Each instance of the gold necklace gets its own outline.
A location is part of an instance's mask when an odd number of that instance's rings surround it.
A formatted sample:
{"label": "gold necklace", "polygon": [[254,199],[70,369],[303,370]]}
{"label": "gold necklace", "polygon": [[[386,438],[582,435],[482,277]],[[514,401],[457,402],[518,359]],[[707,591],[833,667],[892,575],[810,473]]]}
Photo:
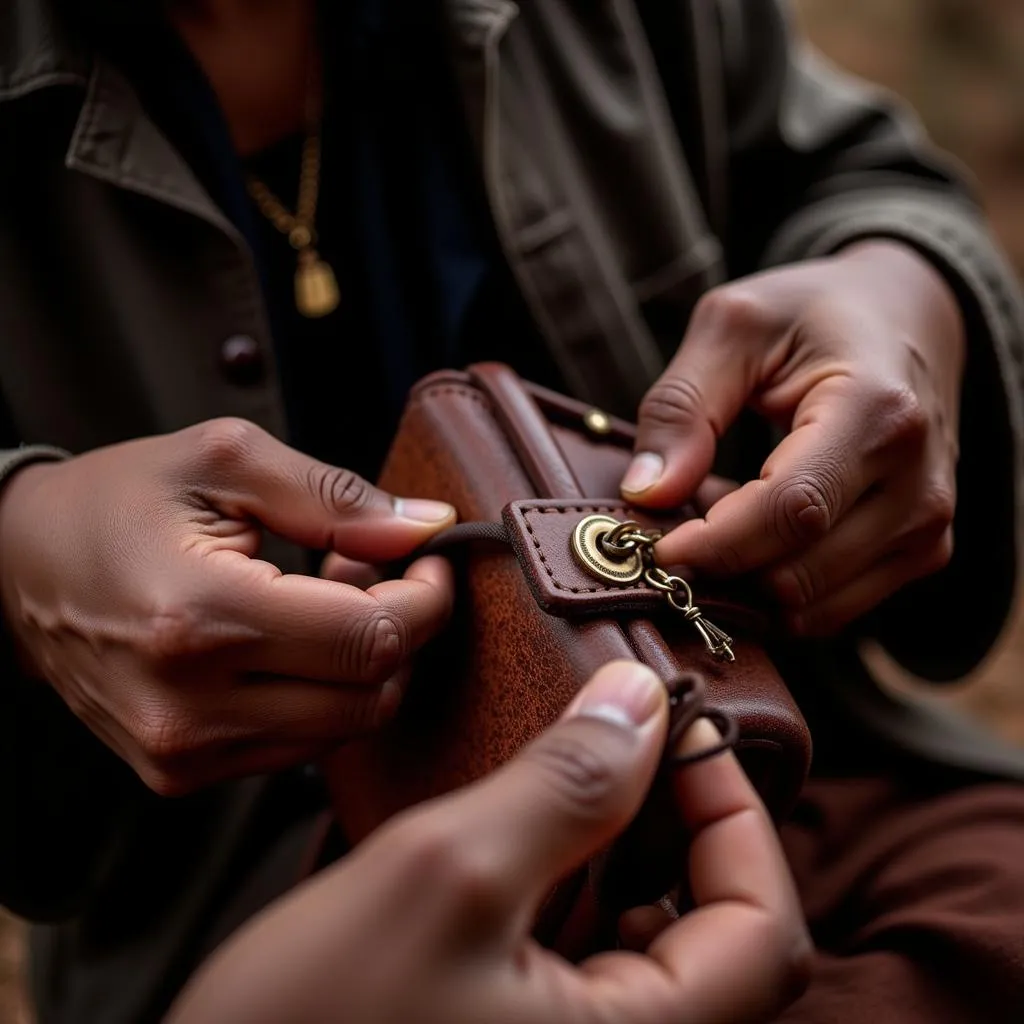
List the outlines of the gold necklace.
{"label": "gold necklace", "polygon": [[296,210],[292,213],[261,180],[251,174],[247,176],[248,191],[260,211],[288,240],[297,253],[298,263],[294,281],[295,303],[300,314],[310,319],[328,315],[339,306],[340,292],[333,269],[320,255],[315,247],[317,239],[315,224],[321,165],[321,144],[319,123],[314,123],[307,133],[303,147]]}

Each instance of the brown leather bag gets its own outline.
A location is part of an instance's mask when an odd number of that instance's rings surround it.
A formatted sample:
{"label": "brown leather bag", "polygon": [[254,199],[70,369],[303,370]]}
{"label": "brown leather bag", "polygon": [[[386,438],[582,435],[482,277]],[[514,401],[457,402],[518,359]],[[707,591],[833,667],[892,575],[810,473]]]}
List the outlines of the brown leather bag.
{"label": "brown leather bag", "polygon": [[[617,496],[635,441],[632,427],[568,398],[522,381],[509,367],[495,363],[433,374],[414,388],[379,483],[392,493],[443,500],[455,505],[462,524],[446,536],[458,571],[458,606],[452,627],[422,655],[402,709],[395,721],[376,736],[344,747],[325,766],[337,818],[349,842],[357,842],[397,811],[477,779],[495,769],[557,718],[592,673],[611,659],[640,659],[667,681],[684,680],[690,718],[699,703],[737,726],[736,752],[774,815],[786,813],[802,784],[810,761],[810,739],[803,718],[763,648],[764,617],[729,593],[692,580],[692,589],[665,590],[667,574],[644,564],[642,538],[694,516],[692,508],[661,518],[630,508]],[[614,885],[591,872],[549,899],[539,927],[553,944],[586,881],[614,911],[663,896],[682,867],[678,822],[670,801],[653,793],[642,819],[619,845]],[[617,521],[640,523],[611,536]]]}

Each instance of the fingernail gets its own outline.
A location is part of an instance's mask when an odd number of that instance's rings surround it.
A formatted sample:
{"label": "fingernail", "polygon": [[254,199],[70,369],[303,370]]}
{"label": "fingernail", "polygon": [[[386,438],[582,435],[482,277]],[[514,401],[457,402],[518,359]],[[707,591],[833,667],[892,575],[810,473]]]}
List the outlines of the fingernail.
{"label": "fingernail", "polygon": [[630,729],[644,725],[655,713],[667,696],[664,684],[650,669],[638,663],[623,663],[604,667],[581,692],[568,711],[567,717],[588,717],[599,718]]}
{"label": "fingernail", "polygon": [[394,513],[398,517],[421,523],[435,524],[455,516],[455,509],[447,503],[423,499],[408,499],[396,497],[393,502]]}
{"label": "fingernail", "polygon": [[678,757],[693,757],[718,745],[722,742],[722,736],[714,724],[706,718],[700,718],[690,727],[680,740],[674,752]]}
{"label": "fingernail", "polygon": [[624,492],[634,494],[641,494],[654,486],[660,479],[664,471],[664,461],[661,455],[653,453],[640,453],[635,456],[623,480],[621,487]]}

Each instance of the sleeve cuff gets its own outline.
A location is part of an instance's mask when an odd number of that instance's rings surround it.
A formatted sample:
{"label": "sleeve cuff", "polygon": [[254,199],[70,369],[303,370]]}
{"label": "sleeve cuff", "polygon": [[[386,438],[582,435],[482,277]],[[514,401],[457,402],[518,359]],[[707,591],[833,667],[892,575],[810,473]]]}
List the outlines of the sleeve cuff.
{"label": "sleeve cuff", "polygon": [[979,665],[999,639],[1013,607],[1021,557],[1024,414],[1024,308],[1015,273],[988,234],[976,209],[965,201],[925,190],[893,187],[850,192],[814,203],[786,222],[770,244],[763,263],[770,266],[830,255],[859,240],[886,237],[911,245],[934,264],[957,294],[965,320],[967,359],[962,394],[960,451],[954,556],[950,565],[938,575],[908,586],[859,626],[859,632],[876,638],[912,673],[935,682],[960,680]]}
{"label": "sleeve cuff", "polygon": [[29,464],[42,461],[60,461],[71,457],[70,453],[62,449],[46,445],[23,445],[15,449],[0,450],[0,488],[18,470]]}

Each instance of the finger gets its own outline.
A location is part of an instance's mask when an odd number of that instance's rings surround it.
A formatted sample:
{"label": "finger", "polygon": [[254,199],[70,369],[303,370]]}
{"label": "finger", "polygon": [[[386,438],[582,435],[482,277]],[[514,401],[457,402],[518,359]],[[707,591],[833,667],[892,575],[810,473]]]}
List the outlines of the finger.
{"label": "finger", "polygon": [[940,506],[937,500],[922,509],[919,488],[901,488],[888,488],[868,496],[852,509],[829,534],[796,558],[768,570],[764,581],[783,605],[796,611],[818,604],[868,572],[879,562],[905,550],[913,550],[924,554],[935,547],[949,528],[952,521],[952,499]]}
{"label": "finger", "polygon": [[861,411],[847,402],[833,404],[825,401],[796,429],[781,442],[766,463],[760,477],[721,499],[702,519],[691,520],[670,533],[657,545],[656,555],[667,564],[685,564],[710,574],[738,575],[790,557],[823,538],[887,468],[863,438],[867,429]]}
{"label": "finger", "polygon": [[913,547],[888,557],[838,591],[811,606],[794,613],[789,620],[792,631],[803,636],[827,636],[835,633],[868,613],[907,584],[941,570],[949,563],[953,548],[952,529],[947,529],[940,538],[923,546]]}
{"label": "finger", "polygon": [[432,876],[444,905],[446,929],[454,936],[468,934],[467,917],[486,914],[491,928],[508,938],[522,938],[528,932],[538,905],[552,886],[621,831],[638,810],[658,765],[667,725],[668,696],[664,685],[646,666],[622,661],[600,669],[563,718],[499,772],[441,803],[420,818],[405,844],[414,851],[423,844],[414,837],[417,828],[427,844],[440,844],[441,855],[431,858]]}
{"label": "finger", "polygon": [[395,714],[408,681],[408,666],[379,688],[344,688],[313,684],[303,680],[243,681],[229,689],[214,689],[190,700],[169,704],[153,700],[136,707],[124,725],[133,739],[132,764],[149,787],[166,796],[178,796],[226,779],[268,773],[297,762],[302,752],[331,750],[345,741],[379,728]]}
{"label": "finger", "polygon": [[[689,883],[691,895],[698,907],[736,899],[765,908],[790,909],[795,901],[795,893],[770,817],[755,790],[733,754],[727,751],[720,756],[695,763],[674,773],[674,787],[678,806],[691,834]],[[690,756],[721,743],[721,736],[712,722],[700,718],[683,738],[676,751],[680,756]],[[734,827],[750,837],[733,845],[725,833]]]}
{"label": "finger", "polygon": [[637,952],[644,952],[656,938],[678,919],[678,915],[674,916],[661,906],[652,905],[633,909],[621,915],[618,927],[619,938],[622,948]]}
{"label": "finger", "polygon": [[230,742],[256,745],[338,742],[374,731],[392,718],[398,710],[410,679],[412,666],[409,662],[378,687],[311,683],[307,680],[274,679],[246,680],[222,698],[202,703],[203,712],[221,737],[230,737]]}
{"label": "finger", "polygon": [[741,411],[757,382],[751,347],[731,333],[723,333],[727,318],[714,314],[702,314],[699,306],[684,341],[669,366],[643,399],[639,410],[634,458],[621,485],[623,495],[633,503],[651,507],[672,507],[685,502],[709,473],[715,457],[718,440]]}
{"label": "finger", "polygon": [[[794,987],[804,981],[810,946],[797,893],[770,817],[734,756],[728,753],[675,774],[677,801],[692,835],[690,851],[690,889],[698,908],[656,938],[648,952],[688,987],[699,978],[690,1007],[697,1019],[742,1019],[791,999]],[[721,740],[711,722],[699,720],[684,739],[680,753],[694,753]],[[749,964],[743,986],[736,986],[735,963]]]}
{"label": "finger", "polygon": [[774,373],[786,354],[788,329],[808,290],[785,274],[766,274],[712,290],[698,303],[679,351],[640,405],[635,459],[622,485],[627,500],[654,507],[668,507],[683,503],[708,473],[713,463],[717,442],[749,400],[765,376]]}
{"label": "finger", "polygon": [[382,582],[363,592],[349,586],[310,577],[274,574],[273,568],[244,558],[237,585],[223,587],[214,600],[219,620],[237,623],[251,637],[236,657],[236,666],[247,671],[327,682],[379,684],[396,672],[403,662],[441,630],[449,619],[455,593],[450,567],[444,559],[432,558],[415,562],[404,579]]}
{"label": "finger", "polygon": [[709,475],[699,486],[693,497],[693,504],[699,514],[703,515],[720,500],[740,487],[740,484],[736,481],[715,475]]}
{"label": "finger", "polygon": [[355,587],[361,590],[366,590],[382,580],[380,572],[376,567],[367,563],[347,558],[336,553],[331,553],[326,556],[321,565],[319,574],[321,578]]}
{"label": "finger", "polygon": [[[679,805],[691,832],[690,879],[697,908],[663,931],[650,944],[646,954],[665,972],[658,978],[637,967],[644,963],[616,957],[598,958],[588,965],[593,1000],[619,1008],[622,1018],[639,1021],[683,1020],[679,1008],[685,1008],[686,1021],[763,1020],[789,1002],[806,982],[810,945],[794,886],[768,814],[731,753],[679,771],[675,782]],[[719,742],[714,726],[702,719],[687,733],[681,753],[691,753]],[[737,964],[743,964],[743,984],[737,984]]]}
{"label": "finger", "polygon": [[234,517],[255,517],[271,531],[314,550],[327,549],[373,563],[381,563],[405,556],[440,530],[455,523],[455,510],[445,503],[391,496],[350,471],[323,463],[294,450],[254,425],[243,420],[221,419],[191,428],[189,441],[193,455],[188,464],[189,484],[199,491],[216,495],[216,504]]}
{"label": "finger", "polygon": [[238,745],[229,750],[221,750],[216,757],[196,760],[170,775],[150,768],[150,787],[162,796],[177,797],[190,794],[214,785],[243,779],[276,774],[302,765],[313,764],[329,756],[338,745],[338,740],[315,743]]}

